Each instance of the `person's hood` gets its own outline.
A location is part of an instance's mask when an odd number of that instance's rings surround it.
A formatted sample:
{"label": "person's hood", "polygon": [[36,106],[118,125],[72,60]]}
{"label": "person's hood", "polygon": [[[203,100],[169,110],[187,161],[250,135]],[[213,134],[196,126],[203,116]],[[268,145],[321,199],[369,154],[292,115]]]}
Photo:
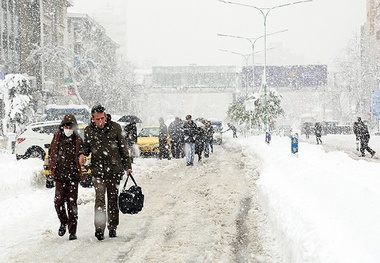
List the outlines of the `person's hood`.
{"label": "person's hood", "polygon": [[74,115],[72,114],[67,114],[67,116],[66,114],[61,122],[61,125],[62,127],[67,124],[74,124],[75,126],[79,125],[77,123],[77,121]]}

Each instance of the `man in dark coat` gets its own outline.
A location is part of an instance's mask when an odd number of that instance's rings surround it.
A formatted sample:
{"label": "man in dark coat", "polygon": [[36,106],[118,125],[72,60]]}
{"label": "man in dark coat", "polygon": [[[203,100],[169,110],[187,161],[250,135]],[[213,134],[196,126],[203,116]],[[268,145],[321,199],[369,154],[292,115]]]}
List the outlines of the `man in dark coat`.
{"label": "man in dark coat", "polygon": [[360,145],[359,130],[359,119],[361,122],[361,117],[358,117],[358,121],[354,122],[353,127],[353,131],[355,135],[356,141],[356,150],[359,151],[360,149]]}
{"label": "man in dark coat", "polygon": [[365,157],[365,151],[367,150],[371,155],[372,158],[375,154],[375,151],[371,149],[368,145],[370,137],[370,134],[368,128],[361,119],[359,116],[358,120],[358,124],[357,131],[360,142],[360,147],[361,157]]}
{"label": "man in dark coat", "polygon": [[195,142],[195,154],[199,155],[198,156],[198,160],[199,162],[201,161],[203,152],[205,147],[206,133],[205,127],[201,120],[201,122],[197,124],[197,132]]}
{"label": "man in dark coat", "polygon": [[183,142],[184,138],[183,129],[183,122],[179,117],[175,117],[174,121],[169,124],[168,130],[170,137],[172,153],[173,158],[177,159],[181,157],[183,149]]}
{"label": "man in dark coat", "polygon": [[[104,106],[98,105],[92,108],[91,113],[92,115],[91,124],[84,129],[84,136],[83,151],[81,151],[79,158],[81,166],[83,165],[88,155],[91,154],[91,170],[94,181],[95,193],[95,235],[99,241],[104,239],[104,232],[106,225],[106,220],[108,217],[108,223],[109,237],[116,237],[116,230],[119,223],[118,194],[118,187],[125,171],[132,173],[131,161],[125,139],[122,134],[122,130],[119,124],[111,120],[111,116],[106,114]],[[107,201],[104,197],[107,192]]]}
{"label": "man in dark coat", "polygon": [[[60,226],[58,232],[58,236],[63,236],[66,232],[66,227],[68,227],[69,234],[69,240],[73,240],[77,239],[76,232],[77,228],[78,212],[77,202],[78,196],[78,183],[81,179],[81,166],[77,157],[82,147],[83,142],[77,131],[77,122],[75,116],[71,114],[66,114],[62,120],[58,130],[54,134],[49,151],[49,166],[51,171],[51,175],[55,182],[55,195],[54,199],[55,209],[60,222]],[[66,211],[65,202],[68,206]]]}
{"label": "man in dark coat", "polygon": [[194,161],[195,147],[195,143],[197,132],[197,126],[192,119],[192,115],[187,115],[186,117],[186,121],[183,126],[184,132],[185,151],[186,161],[186,165],[188,166],[192,166]]}
{"label": "man in dark coat", "polygon": [[315,129],[314,133],[315,131],[316,140],[317,144],[322,144],[321,135],[322,137],[322,127],[320,123],[318,122],[316,123],[315,124]]}
{"label": "man in dark coat", "polygon": [[227,123],[228,129],[226,131],[232,130],[233,134],[233,138],[238,138],[237,135],[237,130],[235,126],[229,123]]}
{"label": "man in dark coat", "polygon": [[214,131],[213,127],[209,121],[208,120],[204,120],[203,124],[205,125],[205,143],[204,154],[205,158],[208,158],[211,150],[212,153],[213,149],[213,137]]}
{"label": "man in dark coat", "polygon": [[159,118],[159,157],[158,155],[159,159],[165,158],[163,159],[171,159],[169,154],[168,147],[168,130],[166,125],[164,122],[163,118]]}

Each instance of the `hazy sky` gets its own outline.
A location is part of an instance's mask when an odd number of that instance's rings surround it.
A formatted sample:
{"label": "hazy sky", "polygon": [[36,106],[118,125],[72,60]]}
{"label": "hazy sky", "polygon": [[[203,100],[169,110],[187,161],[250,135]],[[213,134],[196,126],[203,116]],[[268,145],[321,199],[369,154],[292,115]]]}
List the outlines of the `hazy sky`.
{"label": "hazy sky", "polygon": [[[243,54],[248,54],[252,52],[251,44],[246,40],[216,36],[219,34],[225,34],[256,38],[264,34],[263,17],[259,11],[251,8],[222,3],[217,0],[74,0],[74,7],[69,9],[70,12],[84,12],[96,18],[103,17],[105,13],[109,13],[109,25],[105,25],[109,30],[111,36],[122,45],[121,50],[125,52],[128,59],[136,63],[140,66],[150,65],[165,66],[194,64],[201,65],[243,65],[244,61],[241,56],[219,50],[224,49]],[[364,0],[315,0],[305,3],[274,9],[267,16],[267,34],[287,29],[289,31],[273,35],[268,37],[267,47],[274,47],[267,53],[284,50],[294,55],[286,59],[286,64],[327,64],[331,66],[334,59],[347,45],[348,40],[360,32],[360,26],[364,24],[366,13],[366,4]],[[242,3],[259,7],[270,7],[295,1],[273,0],[229,0],[233,2]],[[255,51],[263,50],[263,40],[259,39],[255,47]],[[261,64],[259,56],[254,62]]]}

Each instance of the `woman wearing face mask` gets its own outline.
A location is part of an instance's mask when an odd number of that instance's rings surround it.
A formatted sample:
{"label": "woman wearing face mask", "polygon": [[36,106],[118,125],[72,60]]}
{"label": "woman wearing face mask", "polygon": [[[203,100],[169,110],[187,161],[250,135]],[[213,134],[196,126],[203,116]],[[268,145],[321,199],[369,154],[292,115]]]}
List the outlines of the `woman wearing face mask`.
{"label": "woman wearing face mask", "polygon": [[49,165],[51,170],[51,174],[55,182],[55,194],[54,201],[55,207],[60,224],[58,231],[58,236],[63,236],[68,228],[69,234],[69,240],[73,240],[78,239],[76,235],[78,214],[77,206],[78,190],[78,182],[86,178],[81,178],[81,168],[77,156],[82,147],[83,142],[77,131],[77,121],[73,114],[66,114],[63,119],[58,130],[54,134],[49,151],[50,155]]}

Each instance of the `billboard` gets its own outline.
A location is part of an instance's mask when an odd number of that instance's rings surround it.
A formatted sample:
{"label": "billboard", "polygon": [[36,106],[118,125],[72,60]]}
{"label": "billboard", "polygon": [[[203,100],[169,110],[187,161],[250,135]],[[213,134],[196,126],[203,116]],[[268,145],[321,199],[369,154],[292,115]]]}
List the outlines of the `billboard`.
{"label": "billboard", "polygon": [[152,86],[155,87],[225,87],[235,87],[236,83],[237,71],[235,66],[197,66],[168,66],[167,67],[161,66],[157,66],[152,68]]}
{"label": "billboard", "polygon": [[[327,65],[294,65],[292,66],[266,66],[267,85],[272,88],[282,88],[287,87],[294,88],[313,87],[317,87],[327,85]],[[243,85],[246,85],[248,81],[249,86],[261,87],[262,81],[264,70],[264,66],[255,66],[253,71],[251,66],[246,66],[248,67],[243,67],[242,74]]]}

